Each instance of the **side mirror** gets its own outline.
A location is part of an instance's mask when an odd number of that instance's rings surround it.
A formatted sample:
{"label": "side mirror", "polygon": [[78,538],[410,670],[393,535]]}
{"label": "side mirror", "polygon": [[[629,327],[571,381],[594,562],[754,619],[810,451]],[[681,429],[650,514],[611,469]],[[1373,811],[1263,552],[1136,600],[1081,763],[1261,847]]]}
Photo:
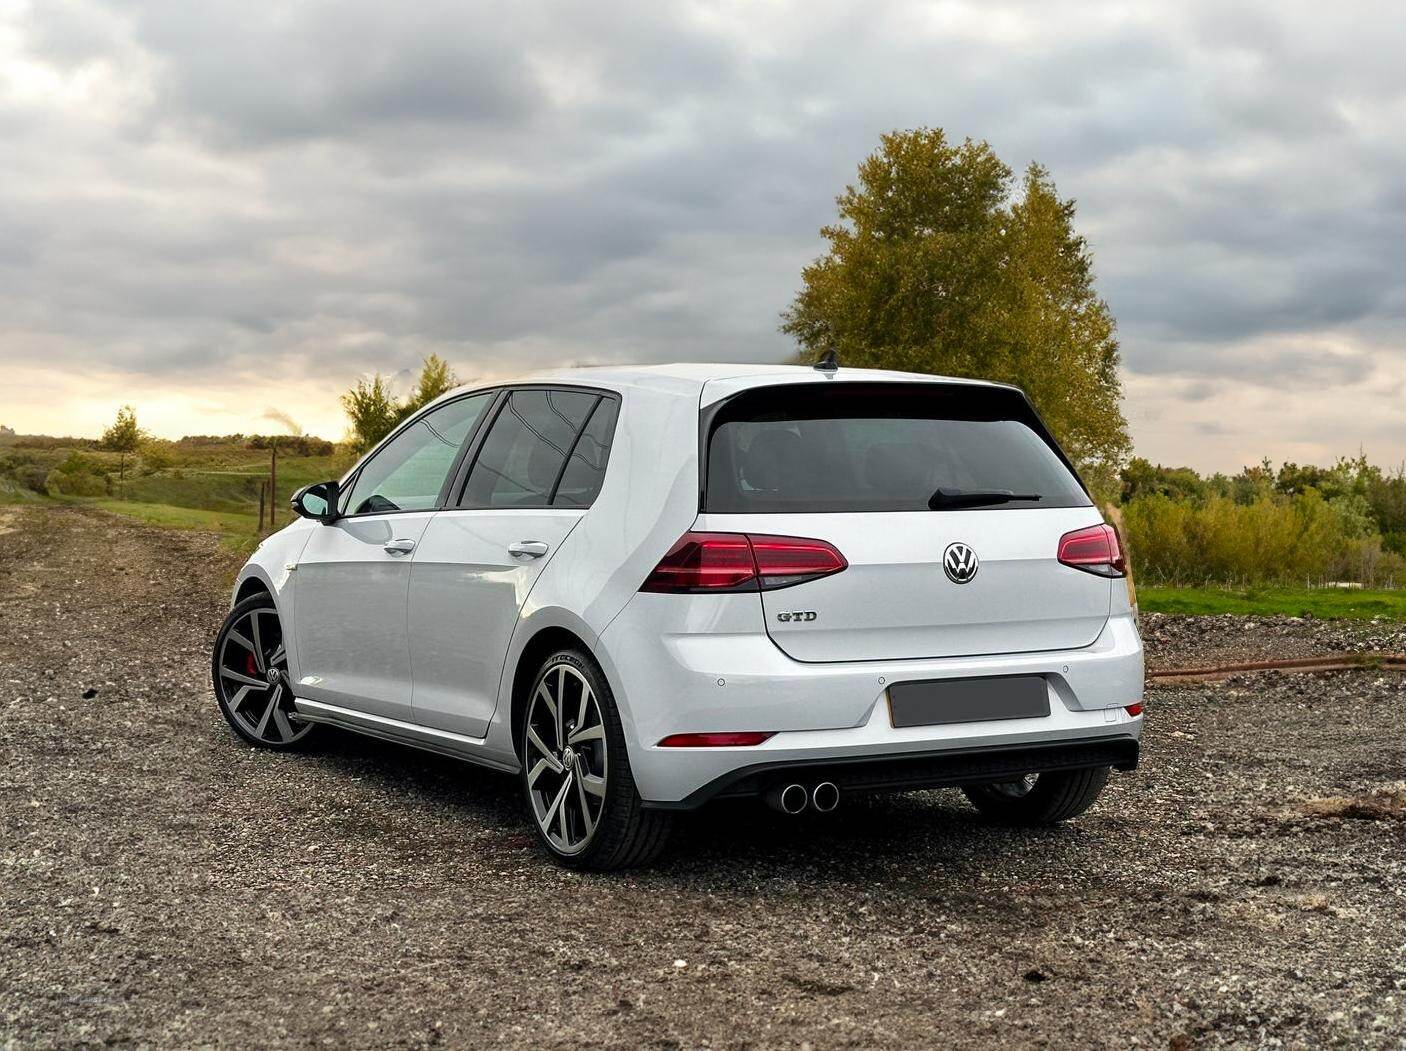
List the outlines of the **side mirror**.
{"label": "side mirror", "polygon": [[333,480],[306,486],[294,493],[290,501],[292,508],[298,515],[325,523],[330,523],[338,518],[339,483]]}

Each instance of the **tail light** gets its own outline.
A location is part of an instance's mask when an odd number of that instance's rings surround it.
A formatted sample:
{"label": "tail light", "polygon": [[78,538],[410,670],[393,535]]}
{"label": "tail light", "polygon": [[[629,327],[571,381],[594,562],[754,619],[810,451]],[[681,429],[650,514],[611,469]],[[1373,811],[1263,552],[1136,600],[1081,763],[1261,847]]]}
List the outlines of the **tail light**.
{"label": "tail light", "polygon": [[750,535],[749,539],[755,559],[760,590],[774,590],[837,573],[848,567],[847,561],[833,545],[822,540],[770,535]]}
{"label": "tail light", "polygon": [[784,536],[689,532],[673,545],[641,586],[640,591],[659,593],[682,593],[775,590],[834,574],[847,568],[848,563],[834,546],[822,540]]}
{"label": "tail light", "polygon": [[1112,526],[1105,523],[1064,534],[1059,541],[1057,558],[1061,564],[1106,577],[1123,577],[1126,572],[1126,563],[1118,535]]}

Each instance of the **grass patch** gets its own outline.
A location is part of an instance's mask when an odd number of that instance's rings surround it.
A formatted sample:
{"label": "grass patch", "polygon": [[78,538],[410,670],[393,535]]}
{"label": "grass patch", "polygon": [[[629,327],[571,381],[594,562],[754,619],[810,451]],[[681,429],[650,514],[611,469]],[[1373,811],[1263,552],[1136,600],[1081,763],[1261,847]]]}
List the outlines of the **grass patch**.
{"label": "grass patch", "polygon": [[[267,453],[259,451],[228,450],[221,447],[202,464],[195,461],[154,474],[134,477],[114,487],[113,494],[137,502],[173,505],[222,511],[252,511],[257,509],[260,483],[266,479],[269,463]],[[277,506],[285,510],[293,492],[304,485],[339,477],[351,463],[348,454],[322,457],[283,457],[279,460]]]}
{"label": "grass patch", "polygon": [[78,502],[162,528],[202,531],[219,534],[222,546],[234,552],[245,553],[251,552],[259,540],[255,535],[257,516],[253,514],[199,509],[170,505],[110,499],[85,499]]}
{"label": "grass patch", "polygon": [[1299,616],[1309,615],[1322,619],[1364,619],[1381,618],[1406,620],[1406,589],[1388,591],[1359,589],[1264,587],[1237,589],[1210,587],[1164,587],[1139,584],[1137,590],[1140,610],[1147,612],[1198,615],[1233,614],[1267,616],[1276,615]]}

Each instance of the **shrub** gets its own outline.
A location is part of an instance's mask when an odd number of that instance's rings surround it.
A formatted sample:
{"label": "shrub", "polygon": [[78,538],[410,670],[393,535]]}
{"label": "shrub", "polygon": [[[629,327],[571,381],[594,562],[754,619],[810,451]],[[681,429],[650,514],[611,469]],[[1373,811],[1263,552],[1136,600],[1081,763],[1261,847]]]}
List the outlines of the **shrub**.
{"label": "shrub", "polygon": [[266,450],[276,443],[281,455],[312,456],[325,456],[333,454],[336,447],[333,442],[313,436],[303,435],[289,435],[277,436],[255,435],[247,438],[246,447],[255,450]]}
{"label": "shrub", "polygon": [[15,487],[35,493],[44,493],[50,468],[37,453],[12,453],[0,454],[0,478],[5,478]]}
{"label": "shrub", "polygon": [[1353,548],[1344,517],[1314,490],[1290,498],[1262,495],[1248,504],[1213,496],[1200,504],[1176,500],[1160,494],[1134,499],[1124,508],[1126,538],[1139,575],[1147,580],[1171,583],[1245,583],[1298,582],[1327,579],[1334,569],[1356,562],[1363,565],[1364,551]]}
{"label": "shrub", "polygon": [[36,493],[44,493],[46,489],[46,484],[49,471],[39,464],[30,463],[21,465],[14,470],[13,476],[20,485],[29,490]]}
{"label": "shrub", "polygon": [[104,496],[110,493],[110,481],[102,464],[98,460],[74,451],[64,461],[48,473],[45,484],[46,491],[53,495],[88,496]]}
{"label": "shrub", "polygon": [[170,468],[174,462],[173,451],[174,443],[158,439],[149,439],[141,445],[139,469],[141,474],[148,476]]}

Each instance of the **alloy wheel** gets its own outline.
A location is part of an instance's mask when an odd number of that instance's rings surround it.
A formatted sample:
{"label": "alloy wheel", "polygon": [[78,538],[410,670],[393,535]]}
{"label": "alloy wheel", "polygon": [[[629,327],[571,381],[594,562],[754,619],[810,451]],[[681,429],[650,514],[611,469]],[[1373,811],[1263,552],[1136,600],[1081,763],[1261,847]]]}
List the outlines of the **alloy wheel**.
{"label": "alloy wheel", "polygon": [[549,666],[539,680],[528,710],[523,743],[527,790],[537,825],[551,846],[561,854],[577,854],[589,845],[600,823],[605,804],[607,769],[607,740],[600,704],[586,678],[573,665],[563,662]]}
{"label": "alloy wheel", "polygon": [[217,664],[219,685],[223,699],[232,718],[249,737],[264,744],[289,745],[305,736],[312,728],[312,724],[298,718],[292,711],[292,695],[288,677],[287,656],[277,611],[269,607],[258,607],[248,611],[228,625],[221,641]]}

